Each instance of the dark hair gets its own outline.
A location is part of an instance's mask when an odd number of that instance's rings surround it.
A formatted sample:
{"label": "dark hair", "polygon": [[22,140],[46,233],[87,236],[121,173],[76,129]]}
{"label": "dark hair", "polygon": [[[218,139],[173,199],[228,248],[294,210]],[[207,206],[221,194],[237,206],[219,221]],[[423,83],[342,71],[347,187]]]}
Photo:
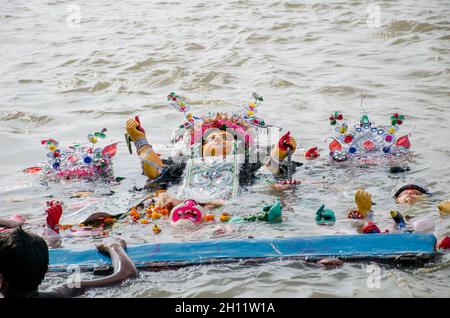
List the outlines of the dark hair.
{"label": "dark hair", "polygon": [[393,197],[396,198],[404,191],[407,190],[416,190],[424,194],[428,194],[429,192],[428,190],[420,186],[413,184],[407,184],[409,185],[405,185],[400,188],[394,193]]}
{"label": "dark hair", "polygon": [[48,269],[49,258],[48,247],[44,239],[34,234],[29,234],[20,228],[12,230],[6,237],[0,238],[0,273],[8,284],[8,288],[12,291],[17,292],[31,292],[36,290],[42,281]]}

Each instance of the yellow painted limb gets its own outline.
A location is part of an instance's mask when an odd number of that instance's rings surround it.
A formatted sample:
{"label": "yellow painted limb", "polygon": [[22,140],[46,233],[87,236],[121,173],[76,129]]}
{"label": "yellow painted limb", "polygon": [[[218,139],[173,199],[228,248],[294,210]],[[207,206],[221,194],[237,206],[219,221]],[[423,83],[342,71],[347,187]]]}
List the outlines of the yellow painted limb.
{"label": "yellow painted limb", "polygon": [[450,200],[446,200],[448,201],[444,201],[439,204],[438,207],[439,210],[441,215],[446,215],[450,214]]}
{"label": "yellow painted limb", "polygon": [[362,189],[358,189],[355,193],[355,200],[356,206],[358,211],[366,217],[371,210],[372,202],[371,198],[371,194],[367,192]]}
{"label": "yellow painted limb", "polygon": [[159,176],[159,172],[157,168],[155,166],[148,163],[146,162],[151,162],[155,164],[157,166],[161,168],[165,167],[160,157],[152,150],[150,145],[146,145],[146,146],[141,147],[138,152],[138,154],[141,159],[143,172],[148,178],[153,179],[157,178]]}

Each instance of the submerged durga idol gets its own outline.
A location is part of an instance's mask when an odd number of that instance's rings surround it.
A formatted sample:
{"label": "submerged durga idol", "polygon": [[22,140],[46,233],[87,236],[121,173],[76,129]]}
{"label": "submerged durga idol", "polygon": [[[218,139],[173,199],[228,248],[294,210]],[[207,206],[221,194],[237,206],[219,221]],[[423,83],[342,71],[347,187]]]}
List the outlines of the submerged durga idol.
{"label": "submerged durga idol", "polygon": [[187,199],[200,201],[220,199],[224,200],[234,198],[239,195],[241,188],[255,184],[267,185],[272,187],[285,186],[286,180],[294,184],[292,177],[296,167],[302,165],[291,160],[291,155],[296,151],[297,145],[295,138],[288,132],[281,136],[277,136],[274,145],[267,141],[272,128],[279,133],[280,129],[267,125],[265,121],[256,117],[257,108],[264,99],[259,95],[253,92],[254,101],[236,113],[210,113],[200,116],[195,116],[189,112],[190,106],[179,96],[171,92],[167,97],[170,104],[178,111],[184,114],[185,120],[174,132],[171,140],[173,152],[169,158],[160,158],[153,150],[147,139],[146,134],[139,121],[131,119],[126,122],[127,138],[131,151],[131,142],[133,142],[141,162],[143,172],[148,178],[146,188],[151,190],[164,189],[174,186],[179,185],[177,193],[178,199],[172,198],[178,205]]}

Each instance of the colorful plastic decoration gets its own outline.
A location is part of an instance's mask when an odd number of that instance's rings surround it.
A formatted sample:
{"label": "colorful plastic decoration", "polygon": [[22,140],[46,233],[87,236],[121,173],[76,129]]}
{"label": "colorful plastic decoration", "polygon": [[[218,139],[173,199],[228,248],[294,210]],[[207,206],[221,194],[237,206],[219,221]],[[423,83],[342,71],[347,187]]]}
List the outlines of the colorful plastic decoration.
{"label": "colorful plastic decoration", "polygon": [[245,142],[246,147],[250,147],[254,145],[254,137],[255,130],[251,128],[269,128],[262,119],[256,118],[257,106],[264,100],[260,95],[253,93],[254,102],[249,103],[246,108],[238,113],[227,113],[223,112],[211,113],[198,117],[186,112],[190,109],[185,103],[181,102],[181,97],[172,92],[166,97],[170,104],[177,110],[185,114],[185,122],[176,129],[172,135],[172,144],[176,144],[175,148],[180,152],[192,150],[192,146],[202,142],[204,137],[213,130],[221,129],[226,130],[235,135]]}
{"label": "colorful plastic decoration", "polygon": [[92,237],[108,235],[108,230],[105,229],[111,227],[117,221],[116,217],[104,212],[96,212],[81,223],[79,224],[63,224],[59,223],[63,212],[62,203],[58,201],[49,201],[47,204],[47,211],[46,225],[42,234],[47,240],[56,243],[64,236],[74,237],[75,236],[88,236]]}
{"label": "colorful plastic decoration", "polygon": [[317,147],[313,147],[309,149],[305,152],[305,157],[308,159],[315,159],[319,157],[320,155],[317,150],[319,148]]}
{"label": "colorful plastic decoration", "polygon": [[396,211],[390,211],[390,214],[396,225],[397,230],[406,230],[406,224],[405,220],[403,216],[400,212]]}
{"label": "colorful plastic decoration", "polygon": [[253,125],[260,126],[265,126],[265,124],[264,120],[262,120],[256,117],[257,109],[257,108],[263,100],[263,97],[254,92],[253,94],[252,92],[252,97],[254,98],[254,102],[250,102],[243,112],[243,116],[242,117],[251,124]]}
{"label": "colorful plastic decoration", "polygon": [[215,220],[215,216],[212,214],[206,214],[205,216],[204,214],[203,221],[206,222],[213,222]]}
{"label": "colorful plastic decoration", "polygon": [[402,125],[404,119],[405,119],[404,115],[400,115],[397,113],[396,113],[390,117],[392,126],[396,127],[394,126],[398,125]]}
{"label": "colorful plastic decoration", "polygon": [[228,213],[224,212],[224,214],[223,212],[219,218],[221,222],[227,222],[231,219],[231,215]]}
{"label": "colorful plastic decoration", "polygon": [[103,139],[107,136],[105,134],[106,130],[105,128],[100,131],[88,135],[88,139],[92,144],[92,146],[88,146],[76,144],[66,149],[60,149],[59,144],[56,140],[51,138],[46,140],[42,140],[41,144],[45,146],[49,151],[47,154],[49,161],[40,165],[40,167],[31,167],[24,170],[24,172],[44,175],[55,181],[60,179],[69,180],[92,180],[102,178],[113,179],[112,163],[111,159],[117,152],[117,143],[109,145],[104,148],[94,147],[98,142],[98,138]]}
{"label": "colorful plastic decoration", "polygon": [[370,221],[369,221],[365,223],[362,228],[362,233],[365,234],[377,234],[382,232],[380,230],[374,222]]}
{"label": "colorful plastic decoration", "polygon": [[242,217],[242,220],[249,222],[260,221],[262,221],[270,223],[278,223],[282,222],[282,207],[280,201],[277,199],[273,205],[268,205],[264,207],[263,206],[263,211],[253,215]]}
{"label": "colorful plastic decoration", "polygon": [[343,114],[336,112],[330,116],[330,123],[337,134],[329,144],[330,158],[336,162],[341,162],[349,160],[362,160],[384,158],[389,158],[404,155],[408,153],[411,146],[408,136],[395,137],[404,122],[406,116],[396,113],[390,117],[390,125],[382,126],[377,126],[372,122],[366,114],[362,115],[359,123],[350,128],[347,123],[343,120]]}
{"label": "colorful plastic decoration", "polygon": [[203,208],[194,200],[187,200],[172,209],[170,216],[170,221],[173,223],[179,222],[181,220],[186,220],[190,221],[194,223],[202,223],[202,214]]}
{"label": "colorful plastic decoration", "polygon": [[23,172],[30,174],[37,174],[41,172],[42,170],[42,168],[40,167],[30,167],[23,170]]}
{"label": "colorful plastic decoration", "polygon": [[264,206],[263,211],[265,214],[264,221],[266,221],[270,223],[278,223],[282,222],[282,207],[280,202],[278,198],[273,205]]}
{"label": "colorful plastic decoration", "polygon": [[371,194],[367,192],[362,189],[357,189],[355,192],[355,199],[356,209],[352,210],[348,213],[347,217],[353,219],[365,219],[371,216],[371,212],[373,211],[371,209],[372,205]]}
{"label": "colorful plastic decoration", "polygon": [[365,218],[365,216],[358,211],[354,210],[353,210],[348,213],[347,218],[352,219],[356,219],[360,220]]}
{"label": "colorful plastic decoration", "polygon": [[335,125],[336,125],[338,121],[342,121],[343,120],[343,116],[340,112],[336,112],[330,116],[330,124],[334,126]]}
{"label": "colorful plastic decoration", "polygon": [[238,223],[243,221],[248,222],[252,222],[261,221],[271,223],[278,223],[282,222],[282,208],[278,198],[273,205],[268,205],[263,207],[262,211],[252,215],[242,217],[238,216],[231,217],[228,213],[224,213],[220,218],[222,222]]}
{"label": "colorful plastic decoration", "polygon": [[187,104],[182,101],[180,96],[177,95],[173,92],[171,92],[167,97],[167,99],[172,106],[178,111],[184,113],[186,113],[190,108]]}
{"label": "colorful plastic decoration", "polygon": [[328,225],[330,226],[335,224],[336,219],[334,211],[330,209],[325,209],[325,205],[323,204],[317,211],[315,220],[318,225]]}
{"label": "colorful plastic decoration", "polygon": [[94,134],[90,134],[88,135],[88,139],[92,144],[96,144],[98,142],[98,138],[100,138],[104,139],[106,137],[105,133],[107,130],[108,129],[104,128],[99,132],[95,132]]}
{"label": "colorful plastic decoration", "polygon": [[190,110],[190,106],[185,103],[180,96],[176,95],[173,91],[167,96],[167,100],[174,109],[185,114],[186,122],[179,128],[185,128],[192,127],[198,118],[194,117],[192,113],[186,113]]}

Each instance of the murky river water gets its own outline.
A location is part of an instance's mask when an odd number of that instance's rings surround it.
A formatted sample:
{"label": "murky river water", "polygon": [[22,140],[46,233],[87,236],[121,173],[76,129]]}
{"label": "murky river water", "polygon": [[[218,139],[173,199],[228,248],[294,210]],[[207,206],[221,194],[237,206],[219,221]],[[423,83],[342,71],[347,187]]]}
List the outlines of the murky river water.
{"label": "murky river water", "polygon": [[[65,217],[85,207],[78,217],[101,209],[119,213],[141,194],[130,194],[127,189],[144,184],[138,159],[128,154],[125,144],[121,143],[114,164],[115,175],[127,177],[119,187],[87,184],[43,185],[36,178],[21,173],[22,169],[46,160],[46,153],[39,141],[52,136],[66,146],[85,139],[87,134],[107,127],[107,141],[122,141],[125,120],[139,114],[151,142],[162,145],[168,142],[171,131],[182,121],[182,116],[164,103],[166,94],[172,90],[190,98],[193,112],[200,114],[210,111],[239,111],[255,90],[266,99],[257,113],[268,122],[291,130],[303,148],[318,145],[322,155],[317,161],[305,163],[296,176],[304,181],[303,185],[281,195],[287,221],[279,225],[255,224],[240,225],[235,232],[222,238],[251,236],[258,237],[354,233],[355,229],[345,219],[346,212],[353,207],[353,190],[362,186],[372,193],[375,203],[375,220],[381,229],[393,227],[388,211],[394,208],[413,216],[430,218],[436,223],[435,236],[449,235],[450,219],[439,215],[435,204],[450,197],[450,149],[448,145],[450,106],[450,4],[447,0],[427,1],[184,1],[149,2],[137,1],[1,1],[0,6],[0,163],[0,217],[17,212],[26,215],[33,231],[41,231],[37,224],[43,223],[45,202],[50,194],[66,202]],[[214,296],[247,297],[257,296],[314,297],[332,296],[393,297],[450,297],[449,268],[428,274],[418,273],[416,269],[381,266],[380,288],[368,288],[368,264],[348,263],[339,269],[327,271],[297,262],[276,262],[256,266],[224,265],[197,267],[165,272],[142,272],[140,279],[113,288],[89,291],[88,297]],[[385,167],[366,169],[334,169],[328,165],[325,140],[331,131],[327,116],[336,109],[353,120],[359,120],[361,90],[366,97],[363,105],[372,120],[382,125],[394,111],[407,115],[405,132],[414,131],[411,138],[414,155],[409,163],[411,171],[401,175],[390,175]],[[162,235],[154,236],[149,227],[137,226],[129,233],[124,227],[122,235],[130,243],[210,239],[213,227],[206,226],[193,233],[179,233],[162,223]],[[434,193],[429,199],[413,207],[396,205],[391,196],[393,189],[406,182],[415,182],[428,187]],[[226,209],[237,214],[257,210],[261,205],[274,199],[275,193],[259,192],[250,198],[244,195],[239,203],[230,204]],[[337,212],[338,222],[334,227],[325,229],[315,225],[314,214],[322,202]],[[68,199],[74,191],[96,189],[96,196],[80,199]],[[93,245],[89,240],[65,239],[64,246]],[[49,274],[43,287],[64,281],[64,276]],[[111,190],[117,194],[107,197],[97,195]],[[447,254],[436,262],[449,261]]]}

